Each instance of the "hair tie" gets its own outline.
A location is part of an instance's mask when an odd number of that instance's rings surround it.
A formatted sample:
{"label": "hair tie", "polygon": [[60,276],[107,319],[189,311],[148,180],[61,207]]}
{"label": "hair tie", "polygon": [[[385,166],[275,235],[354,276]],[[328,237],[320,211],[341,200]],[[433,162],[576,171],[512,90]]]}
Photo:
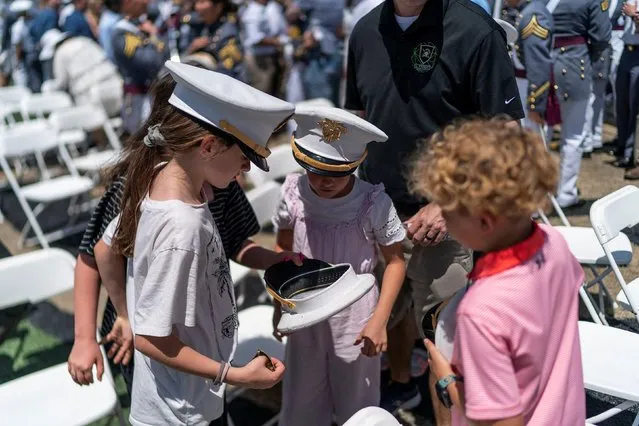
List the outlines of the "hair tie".
{"label": "hair tie", "polygon": [[156,124],[148,127],[147,133],[143,140],[144,144],[148,147],[151,148],[164,145],[166,141],[164,137],[160,131],[160,124]]}

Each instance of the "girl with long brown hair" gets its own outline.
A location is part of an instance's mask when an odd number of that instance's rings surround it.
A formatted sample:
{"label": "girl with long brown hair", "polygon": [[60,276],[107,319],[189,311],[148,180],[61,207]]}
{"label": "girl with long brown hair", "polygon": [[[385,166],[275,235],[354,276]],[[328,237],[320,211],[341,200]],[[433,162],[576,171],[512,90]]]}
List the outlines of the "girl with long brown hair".
{"label": "girl with long brown hair", "polygon": [[166,63],[177,84],[167,104],[162,106],[157,123],[148,127],[142,141],[130,148],[121,215],[112,246],[117,253],[133,257],[135,312],[134,322],[136,370],[133,381],[133,394],[130,420],[132,424],[224,424],[224,392],[226,383],[250,388],[267,388],[280,381],[285,367],[276,359],[267,367],[265,358],[261,357],[240,368],[230,366],[236,347],[237,312],[228,265],[219,233],[207,205],[212,194],[208,185],[223,188],[249,167],[249,159],[261,168],[266,168],[266,142],[275,129],[292,115],[293,106],[249,87],[227,76],[182,64]]}

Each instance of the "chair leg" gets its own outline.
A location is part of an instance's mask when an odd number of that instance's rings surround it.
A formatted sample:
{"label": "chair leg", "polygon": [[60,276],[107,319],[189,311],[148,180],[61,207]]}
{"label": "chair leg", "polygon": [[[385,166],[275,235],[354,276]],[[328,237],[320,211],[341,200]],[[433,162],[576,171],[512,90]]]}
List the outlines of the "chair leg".
{"label": "chair leg", "polygon": [[580,286],[579,293],[585,305],[593,320],[596,324],[605,325],[607,326],[608,324],[604,314],[601,312],[597,312],[594,303],[591,296],[586,290],[584,286]]}
{"label": "chair leg", "polygon": [[[33,226],[35,232],[35,226],[28,219],[21,231],[20,239],[18,245],[21,250],[24,246],[27,239],[27,235]],[[43,211],[46,206],[44,203],[39,203],[33,210],[33,220],[36,221],[39,214]],[[42,237],[45,241],[47,240],[46,235]]]}

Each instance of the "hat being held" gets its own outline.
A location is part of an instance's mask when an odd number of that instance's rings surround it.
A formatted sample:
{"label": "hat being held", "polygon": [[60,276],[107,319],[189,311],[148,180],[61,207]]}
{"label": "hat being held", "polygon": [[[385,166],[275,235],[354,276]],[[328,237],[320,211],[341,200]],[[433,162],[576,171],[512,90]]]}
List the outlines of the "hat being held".
{"label": "hat being held", "polygon": [[353,173],[366,157],[367,153],[367,145],[371,142],[385,142],[388,138],[385,133],[367,121],[349,112],[337,108],[317,106],[298,106],[294,118],[297,124],[297,128],[292,143],[293,154],[299,164],[307,170],[313,173],[326,176],[345,176]]}
{"label": "hat being held", "polygon": [[518,40],[519,34],[517,29],[511,24],[499,18],[495,18],[495,20],[502,28],[506,32],[507,44],[512,45]]}
{"label": "hat being held", "polygon": [[41,52],[39,56],[39,59],[44,61],[52,59],[54,55],[56,47],[63,41],[71,36],[71,34],[67,32],[62,32],[55,28],[47,31],[42,35],[40,42],[42,46]]}
{"label": "hat being held", "polygon": [[301,267],[290,261],[277,263],[266,270],[264,277],[268,293],[276,300],[280,302],[282,309],[282,315],[277,327],[280,332],[287,333],[312,326],[334,315],[350,306],[370,291],[375,284],[375,278],[370,274],[357,275],[350,264],[331,265],[325,262],[315,259],[304,259]]}
{"label": "hat being held", "polygon": [[266,145],[271,135],[288,121],[294,113],[293,105],[258,90],[242,82],[224,74],[177,62],[167,61],[165,65],[175,80],[176,86],[169,100],[170,104],[197,120],[221,130],[235,138],[243,152],[251,162],[264,171],[268,171],[267,157],[271,154]]}

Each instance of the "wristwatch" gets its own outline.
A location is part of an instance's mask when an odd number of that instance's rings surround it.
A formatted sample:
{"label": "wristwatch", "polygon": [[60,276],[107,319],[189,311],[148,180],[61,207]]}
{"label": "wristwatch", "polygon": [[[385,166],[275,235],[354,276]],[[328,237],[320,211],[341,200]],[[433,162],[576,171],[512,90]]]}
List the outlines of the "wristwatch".
{"label": "wristwatch", "polygon": [[446,408],[450,408],[453,404],[448,391],[448,386],[455,381],[460,382],[464,382],[462,377],[451,374],[439,380],[438,381],[435,386],[437,395],[440,401]]}

